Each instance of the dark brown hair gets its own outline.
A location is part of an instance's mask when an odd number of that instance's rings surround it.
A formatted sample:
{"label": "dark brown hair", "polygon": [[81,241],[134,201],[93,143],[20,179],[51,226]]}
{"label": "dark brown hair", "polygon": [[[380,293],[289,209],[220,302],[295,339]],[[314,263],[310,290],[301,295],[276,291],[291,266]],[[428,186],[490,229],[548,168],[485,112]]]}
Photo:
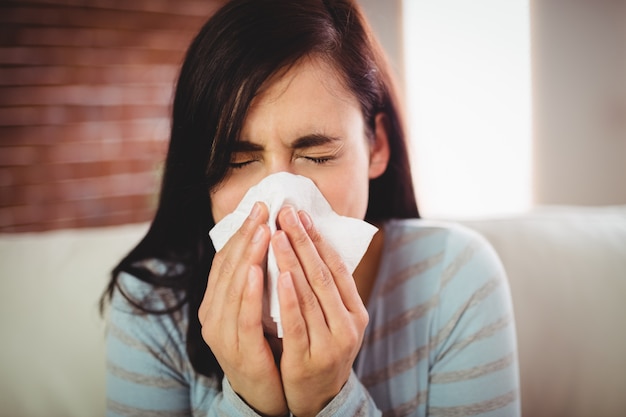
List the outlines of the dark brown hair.
{"label": "dark brown hair", "polygon": [[[221,375],[222,371],[201,336],[200,325],[196,314],[206,288],[208,274],[215,252],[207,233],[214,224],[209,193],[226,175],[234,142],[238,140],[248,107],[258,91],[271,76],[293,65],[305,56],[320,57],[334,68],[360,103],[366,123],[372,130],[376,114],[386,114],[391,154],[388,169],[378,178],[370,181],[369,200],[366,219],[371,222],[394,218],[418,217],[401,114],[387,62],[357,4],[349,0],[232,0],[219,10],[202,28],[190,46],[180,72],[174,99],[170,140],[157,213],[146,236],[116,267],[103,301],[109,299],[117,287],[117,277],[122,270],[160,288],[169,288],[179,295],[178,301],[167,310],[153,311],[136,300],[130,300],[149,314],[169,314],[188,304],[187,350],[194,369],[206,375]],[[163,267],[158,271],[145,265],[155,260]]]}

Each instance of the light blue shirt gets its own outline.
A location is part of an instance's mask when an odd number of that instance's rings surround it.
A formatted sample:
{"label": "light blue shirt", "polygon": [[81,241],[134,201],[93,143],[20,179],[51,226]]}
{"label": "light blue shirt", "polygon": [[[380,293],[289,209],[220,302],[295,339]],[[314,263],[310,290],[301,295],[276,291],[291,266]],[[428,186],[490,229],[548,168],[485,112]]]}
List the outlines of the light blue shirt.
{"label": "light blue shirt", "polygon": [[[347,384],[319,415],[326,416],[520,416],[519,380],[513,312],[508,284],[503,268],[491,246],[478,234],[456,225],[420,220],[392,220],[384,224],[385,242],[379,272],[367,307],[370,317],[363,344]],[[196,373],[189,362],[185,344],[188,312],[186,307],[171,315],[146,314],[135,309],[116,291],[110,309],[107,339],[107,415],[112,416],[128,415],[173,416],[257,416],[231,388],[226,378],[222,382]],[[149,305],[157,308],[172,304],[171,290],[159,290],[127,274],[122,274],[119,279],[123,289],[134,299],[147,298]]]}

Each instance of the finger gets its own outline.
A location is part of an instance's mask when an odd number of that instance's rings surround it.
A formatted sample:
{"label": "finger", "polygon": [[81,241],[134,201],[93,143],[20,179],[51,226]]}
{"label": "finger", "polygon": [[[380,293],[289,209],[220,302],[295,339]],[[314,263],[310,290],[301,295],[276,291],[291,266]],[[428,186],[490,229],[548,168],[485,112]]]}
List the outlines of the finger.
{"label": "finger", "polygon": [[237,263],[241,256],[242,252],[252,238],[258,226],[267,221],[268,214],[267,207],[262,202],[256,202],[253,206],[250,213],[236,232],[230,238],[221,250],[214,256],[211,272],[218,273],[218,279],[210,280],[207,285],[207,289],[211,289],[220,282],[219,276],[229,276],[234,270]]}
{"label": "finger", "polygon": [[300,306],[293,280],[292,274],[288,271],[279,274],[278,283],[278,290],[281,318],[281,323],[283,327],[283,342],[284,352],[293,353],[301,357],[302,353],[308,351],[309,343],[309,337],[305,320],[301,313]]}
{"label": "finger", "polygon": [[256,230],[259,225],[267,221],[268,214],[266,205],[257,201],[253,206],[249,215],[238,229],[219,252],[215,255],[211,269],[207,286],[207,291],[214,295],[215,287],[221,284],[227,284],[242,255],[243,251],[253,237]]}
{"label": "finger", "polygon": [[358,292],[355,281],[340,255],[328,241],[323,238],[319,231],[315,226],[310,216],[305,211],[301,211],[297,214],[303,226],[316,249],[320,257],[328,267],[332,274],[334,281],[344,305],[350,312],[357,313],[361,313],[364,308],[363,302]]}
{"label": "finger", "polygon": [[249,243],[244,249],[234,273],[222,287],[222,292],[216,291],[214,298],[217,309],[221,307],[224,317],[238,320],[246,286],[250,279],[250,272],[251,268],[261,269],[261,264],[265,256],[269,242],[270,231],[266,224],[257,225],[257,229]]}
{"label": "finger", "polygon": [[[260,263],[267,249],[269,238],[269,229],[267,225],[259,225],[255,234],[249,244],[245,249],[241,262],[230,277],[227,285],[217,286],[213,299],[213,303],[210,307],[209,314],[214,311],[215,317],[211,317],[214,329],[221,337],[235,348],[240,347],[239,338],[239,330],[241,310],[247,303],[245,295],[247,284],[250,280],[250,270],[254,268],[260,270]],[[250,312],[244,320],[250,325]]]}
{"label": "finger", "polygon": [[[257,234],[267,220],[268,214],[266,206],[257,202],[246,219],[238,230],[229,240],[221,251],[216,254],[209,274],[207,287],[199,316],[202,323],[207,312],[209,306],[219,309],[225,300],[224,294],[233,283],[232,278],[243,260],[249,260],[248,266],[252,263],[262,263],[266,252],[268,240]],[[263,246],[251,245],[253,241],[257,243],[265,244],[265,249]],[[238,282],[245,281],[245,272]]]}
{"label": "finger", "polygon": [[[321,257],[313,241],[312,241],[295,211],[292,207],[287,207],[280,212],[279,217],[281,228],[286,232],[303,269],[306,277],[317,299],[329,326],[333,320],[341,319],[342,323],[345,319],[346,309],[335,282],[333,272]],[[344,270],[339,272],[345,272],[345,265]],[[344,318],[340,318],[343,314]]]}
{"label": "finger", "polygon": [[272,244],[278,267],[281,272],[289,272],[297,297],[301,313],[304,318],[308,329],[312,332],[314,331],[327,330],[326,320],[316,295],[306,277],[301,265],[301,263],[293,249],[288,237],[283,230],[278,230],[272,238]]}
{"label": "finger", "polygon": [[252,265],[248,270],[247,278],[238,319],[239,342],[242,346],[246,346],[253,349],[256,346],[258,350],[253,354],[264,353],[261,347],[265,346],[262,324],[262,303],[264,288],[264,277],[263,270],[257,265]]}

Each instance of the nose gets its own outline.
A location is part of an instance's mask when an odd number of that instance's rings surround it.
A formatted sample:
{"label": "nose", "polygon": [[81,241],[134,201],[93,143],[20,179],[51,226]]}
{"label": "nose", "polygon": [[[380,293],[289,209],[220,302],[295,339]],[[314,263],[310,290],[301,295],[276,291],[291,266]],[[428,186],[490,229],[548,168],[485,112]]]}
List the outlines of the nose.
{"label": "nose", "polygon": [[293,164],[290,155],[277,155],[270,158],[270,159],[266,164],[266,176],[280,172],[285,172],[295,174]]}

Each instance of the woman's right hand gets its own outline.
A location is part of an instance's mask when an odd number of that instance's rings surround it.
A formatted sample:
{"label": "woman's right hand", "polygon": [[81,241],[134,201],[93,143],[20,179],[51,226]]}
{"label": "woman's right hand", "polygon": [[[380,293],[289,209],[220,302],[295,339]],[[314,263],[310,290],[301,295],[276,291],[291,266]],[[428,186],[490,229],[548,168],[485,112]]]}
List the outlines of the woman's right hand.
{"label": "woman's right hand", "polygon": [[267,416],[279,416],[287,414],[288,410],[280,375],[270,347],[264,335],[262,324],[262,301],[264,285],[264,277],[261,265],[267,253],[270,237],[269,227],[265,224],[268,218],[266,205],[257,202],[241,227],[215,256],[209,275],[206,291],[198,312],[198,316],[202,327],[202,336],[216,357],[234,391],[251,407],[258,413]]}

